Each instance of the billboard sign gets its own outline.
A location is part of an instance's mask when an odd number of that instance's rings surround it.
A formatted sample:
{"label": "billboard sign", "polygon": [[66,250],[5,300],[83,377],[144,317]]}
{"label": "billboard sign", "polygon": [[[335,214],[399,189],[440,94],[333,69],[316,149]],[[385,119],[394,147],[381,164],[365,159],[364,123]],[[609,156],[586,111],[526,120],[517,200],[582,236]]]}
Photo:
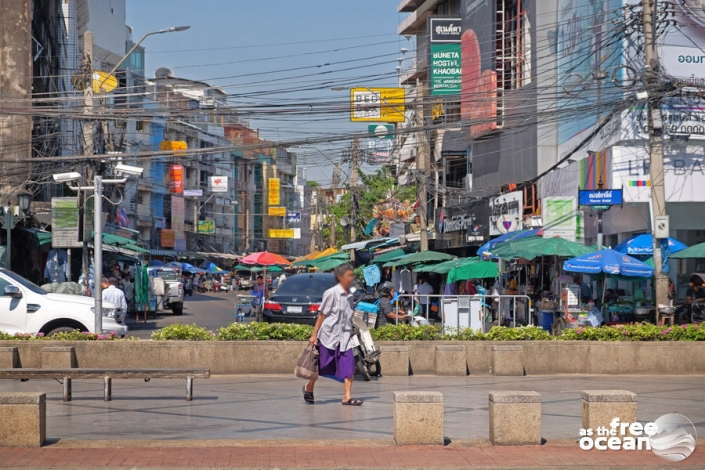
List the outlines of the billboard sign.
{"label": "billboard sign", "polygon": [[492,198],[489,203],[491,213],[490,218],[490,236],[496,236],[515,231],[521,228],[521,224],[523,216],[523,191],[515,191]]}
{"label": "billboard sign", "polygon": [[623,201],[623,194],[622,189],[591,189],[589,190],[579,190],[578,204],[582,206],[603,206],[622,205]]}
{"label": "billboard sign", "polygon": [[286,222],[289,223],[300,223],[302,219],[301,218],[301,212],[287,212],[286,215]]}
{"label": "billboard sign", "polygon": [[160,229],[160,243],[161,247],[166,248],[175,248],[175,231],[171,229]]}
{"label": "billboard sign", "polygon": [[225,193],[229,191],[228,184],[228,176],[210,176],[210,186],[211,192],[216,193]]}
{"label": "billboard sign", "polygon": [[462,9],[461,62],[462,66],[461,77],[461,116],[464,121],[477,124],[471,124],[470,131],[472,138],[477,138],[492,132],[497,129],[497,75],[495,71],[496,41],[496,0],[464,0]]}
{"label": "billboard sign", "polygon": [[570,241],[577,242],[582,237],[578,234],[579,226],[577,207],[577,199],[574,197],[549,197],[543,199],[542,215],[543,221],[543,238],[559,237]]}
{"label": "billboard sign", "polygon": [[200,234],[215,234],[215,220],[199,220],[197,226],[197,232]]}
{"label": "billboard sign", "polygon": [[428,29],[430,33],[430,84],[431,96],[460,94],[462,82],[461,55],[461,18],[429,17],[428,24]]}
{"label": "billboard sign", "polygon": [[60,198],[56,197],[51,199],[52,219],[52,248],[75,248],[82,247],[82,244],[79,240],[79,210],[76,197],[72,197]]}
{"label": "billboard sign", "polygon": [[199,189],[184,189],[183,192],[183,196],[188,197],[199,197],[203,196],[203,190]]}
{"label": "billboard sign", "polygon": [[268,178],[268,202],[269,206],[280,206],[280,178]]}
{"label": "billboard sign", "polygon": [[268,215],[274,217],[284,217],[287,215],[286,208],[284,207],[278,207],[270,206],[268,209]]}
{"label": "billboard sign", "polygon": [[294,229],[269,229],[268,233],[270,238],[277,239],[291,239],[295,238],[295,233]]}
{"label": "billboard sign", "polygon": [[405,122],[405,92],[404,88],[378,88],[359,87],[351,89],[351,122]]}

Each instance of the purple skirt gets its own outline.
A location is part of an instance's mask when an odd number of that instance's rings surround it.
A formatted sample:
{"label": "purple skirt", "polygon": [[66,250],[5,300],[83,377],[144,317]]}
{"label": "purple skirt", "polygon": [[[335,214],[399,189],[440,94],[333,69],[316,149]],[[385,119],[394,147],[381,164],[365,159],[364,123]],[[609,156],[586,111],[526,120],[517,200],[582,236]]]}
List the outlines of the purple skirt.
{"label": "purple skirt", "polygon": [[344,381],[344,379],[353,377],[355,372],[355,362],[352,348],[341,353],[339,345],[333,350],[327,348],[319,343],[319,375],[324,377],[331,378],[338,381]]}

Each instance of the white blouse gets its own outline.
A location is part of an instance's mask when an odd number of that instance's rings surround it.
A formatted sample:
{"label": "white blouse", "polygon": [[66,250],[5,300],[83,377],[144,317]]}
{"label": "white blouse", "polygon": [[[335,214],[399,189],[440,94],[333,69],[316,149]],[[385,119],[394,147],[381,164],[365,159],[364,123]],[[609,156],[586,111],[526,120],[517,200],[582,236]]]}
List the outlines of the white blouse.
{"label": "white blouse", "polygon": [[324,292],[320,309],[320,313],[324,314],[325,318],[321,325],[318,334],[318,340],[325,347],[332,350],[339,346],[341,353],[353,348],[349,340],[352,332],[352,320],[354,313],[352,294],[346,293],[344,289],[338,284]]}

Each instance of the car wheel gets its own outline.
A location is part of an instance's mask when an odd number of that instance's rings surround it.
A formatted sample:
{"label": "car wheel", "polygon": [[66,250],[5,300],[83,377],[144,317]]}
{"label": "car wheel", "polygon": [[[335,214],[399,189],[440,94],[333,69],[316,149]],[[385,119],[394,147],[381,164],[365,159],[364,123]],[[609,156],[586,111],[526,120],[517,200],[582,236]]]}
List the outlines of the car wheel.
{"label": "car wheel", "polygon": [[183,306],[181,303],[179,306],[175,305],[171,307],[172,313],[175,315],[179,315],[177,316],[183,315]]}
{"label": "car wheel", "polygon": [[58,333],[65,332],[69,332],[69,333],[74,331],[78,329],[71,327],[58,327],[48,332],[46,336],[50,336]]}

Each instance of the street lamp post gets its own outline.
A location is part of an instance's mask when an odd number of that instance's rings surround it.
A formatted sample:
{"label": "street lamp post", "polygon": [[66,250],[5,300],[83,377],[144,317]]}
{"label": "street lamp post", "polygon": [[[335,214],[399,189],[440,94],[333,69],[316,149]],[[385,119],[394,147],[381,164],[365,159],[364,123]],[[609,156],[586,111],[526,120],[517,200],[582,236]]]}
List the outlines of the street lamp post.
{"label": "street lamp post", "polygon": [[[103,180],[102,176],[95,175],[93,186],[72,186],[71,183],[82,178],[79,173],[66,173],[64,174],[54,174],[53,178],[55,182],[65,182],[70,189],[76,192],[94,192],[94,292],[94,327],[95,333],[102,334],[102,287],[101,283],[103,275],[102,256],[102,210],[103,184],[122,184],[128,181],[126,176],[119,179],[113,179]],[[131,175],[138,176],[142,174],[143,168],[120,164],[115,167],[116,172],[119,176],[123,175]]]}
{"label": "street lamp post", "polygon": [[[3,208],[4,212],[4,224],[6,231],[6,268],[11,271],[12,251],[12,239],[11,232],[19,221],[25,218],[29,210],[31,202],[31,194],[25,190],[17,194],[18,204],[16,207],[9,204]],[[21,212],[20,218],[15,218],[14,212]]]}

